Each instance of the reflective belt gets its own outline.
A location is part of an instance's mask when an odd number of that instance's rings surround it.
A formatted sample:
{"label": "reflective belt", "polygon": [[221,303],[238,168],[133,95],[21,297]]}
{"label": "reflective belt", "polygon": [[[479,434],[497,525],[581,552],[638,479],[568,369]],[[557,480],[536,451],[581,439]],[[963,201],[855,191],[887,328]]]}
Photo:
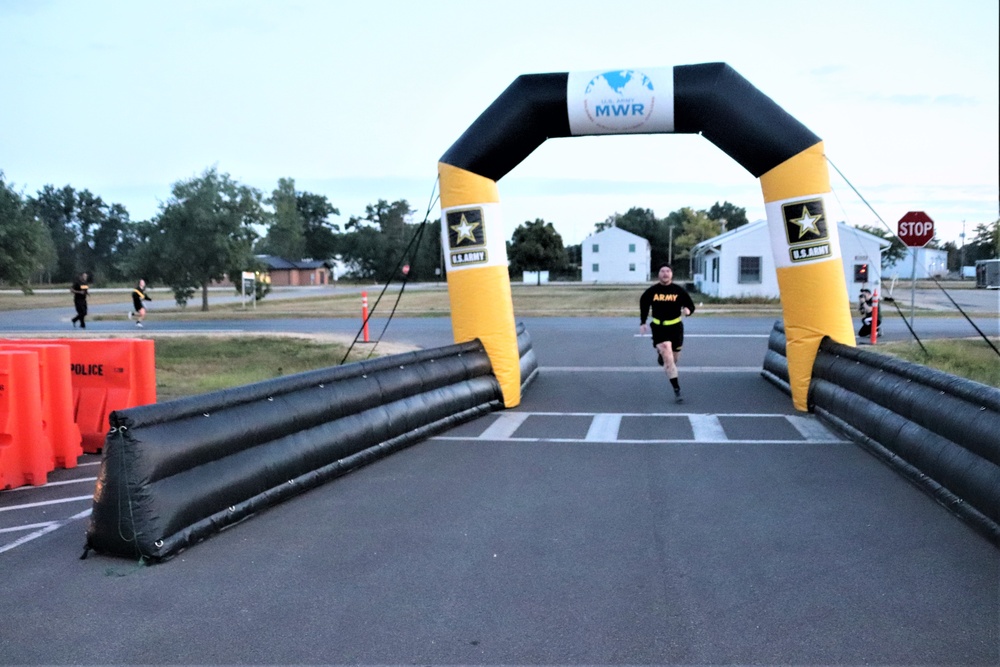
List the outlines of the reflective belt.
{"label": "reflective belt", "polygon": [[671,325],[681,322],[681,317],[677,317],[676,319],[662,321],[655,318],[651,318],[651,323],[662,326]]}

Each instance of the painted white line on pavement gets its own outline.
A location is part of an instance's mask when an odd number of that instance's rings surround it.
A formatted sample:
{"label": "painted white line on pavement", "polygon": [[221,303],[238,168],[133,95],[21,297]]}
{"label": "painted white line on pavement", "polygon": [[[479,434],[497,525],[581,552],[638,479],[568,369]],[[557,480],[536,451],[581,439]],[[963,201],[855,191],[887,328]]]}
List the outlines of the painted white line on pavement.
{"label": "painted white line on pavement", "polygon": [[786,416],[787,421],[805,438],[810,441],[837,441],[841,440],[822,424],[817,418],[795,415]]}
{"label": "painted white line on pavement", "polygon": [[35,529],[48,527],[56,522],[44,522],[19,526],[4,528],[0,528],[0,534],[16,532],[22,532],[28,530],[35,530]]}
{"label": "painted white line on pavement", "polygon": [[[478,436],[433,436],[430,440],[462,441],[479,440],[514,442],[544,442],[589,444],[602,443],[627,444],[787,444],[798,445],[821,444],[850,444],[849,440],[842,439],[809,417],[784,414],[731,413],[723,414],[677,413],[647,413],[529,412],[505,412]],[[720,417],[735,418],[783,418],[793,425],[804,440],[779,438],[765,439],[735,439],[728,436],[721,424]],[[619,438],[621,421],[625,418],[651,418],[676,417],[688,419],[692,429],[693,438]],[[592,417],[587,433],[583,438],[555,437],[514,437],[514,433],[530,416],[563,417]]]}
{"label": "painted white line on pavement", "polygon": [[[771,334],[699,334],[685,333],[684,337],[687,338],[765,338],[769,338]],[[651,334],[634,334],[633,336],[637,338],[651,338]]]}
{"label": "painted white line on pavement", "polygon": [[30,503],[8,507],[0,508],[0,512],[12,511],[36,507],[73,502],[77,502],[85,500],[93,500],[93,494],[89,495],[40,502]]}
{"label": "painted white line on pavement", "polygon": [[509,413],[501,413],[498,417],[479,437],[481,439],[509,439],[512,434],[516,431],[527,418],[530,413],[521,413],[511,412]]}
{"label": "painted white line on pavement", "polygon": [[[649,365],[651,366],[587,367],[557,367],[543,366],[538,368],[539,372],[562,372],[569,373],[592,372],[614,372],[619,373],[642,372],[655,372],[663,375],[664,371],[661,367]],[[752,373],[759,374],[763,366],[722,366],[718,367],[704,366],[696,367],[680,366],[679,370],[684,373]]]}
{"label": "painted white line on pavement", "polygon": [[689,418],[695,440],[702,442],[708,441],[711,442],[729,440],[717,416],[716,415],[700,414],[698,415],[690,415]]}
{"label": "painted white line on pavement", "polygon": [[599,414],[594,416],[585,439],[587,441],[617,441],[622,415],[620,414]]}
{"label": "painted white line on pavement", "polygon": [[68,485],[86,482],[95,482],[97,478],[96,477],[78,478],[77,479],[53,482],[49,482],[41,486],[21,486],[7,490],[10,492],[29,491],[30,490],[47,488],[51,487]]}
{"label": "painted white line on pavement", "polygon": [[61,527],[73,521],[89,516],[92,510],[88,509],[62,521],[53,522],[41,529],[35,532],[25,536],[7,545],[0,546],[0,553],[4,553],[36,539],[56,530]]}

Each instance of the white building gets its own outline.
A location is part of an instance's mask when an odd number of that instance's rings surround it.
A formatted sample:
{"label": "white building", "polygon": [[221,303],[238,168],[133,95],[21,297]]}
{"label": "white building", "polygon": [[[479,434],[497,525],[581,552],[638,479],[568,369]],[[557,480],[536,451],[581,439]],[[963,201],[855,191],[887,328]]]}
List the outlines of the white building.
{"label": "white building", "polygon": [[582,282],[613,283],[649,282],[650,277],[651,250],[649,240],[616,227],[610,227],[585,238],[581,246]]}
{"label": "white building", "polygon": [[887,268],[884,273],[887,278],[894,277],[905,280],[911,279],[914,265],[914,259],[916,259],[916,279],[925,279],[931,277],[941,277],[947,275],[948,271],[947,264],[947,250],[922,247],[909,248],[905,256]]}
{"label": "white building", "polygon": [[[692,250],[691,257],[693,281],[698,291],[706,295],[725,298],[750,297],[779,298],[780,294],[766,219],[758,220],[698,244]],[[863,286],[871,287],[879,282],[881,253],[890,246],[890,242],[841,222],[838,226],[840,246],[848,292],[852,299]]]}

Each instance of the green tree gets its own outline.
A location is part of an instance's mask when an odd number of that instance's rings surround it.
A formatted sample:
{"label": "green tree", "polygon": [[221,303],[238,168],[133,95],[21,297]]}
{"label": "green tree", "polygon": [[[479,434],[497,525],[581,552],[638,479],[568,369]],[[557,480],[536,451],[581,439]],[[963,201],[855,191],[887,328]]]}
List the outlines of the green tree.
{"label": "green tree", "polygon": [[674,259],[689,259],[691,250],[694,246],[701,242],[719,235],[723,231],[720,221],[709,218],[706,211],[695,211],[687,206],[672,213],[668,216],[668,221],[680,227],[681,233],[674,238]]}
{"label": "green tree", "polygon": [[330,203],[326,196],[307,192],[297,192],[296,197],[296,206],[304,224],[305,256],[315,259],[331,259],[337,254],[337,241],[335,232],[339,231],[340,226],[329,221],[331,215],[340,215],[339,210]]}
{"label": "green tree", "polygon": [[93,282],[102,283],[108,280],[121,280],[127,278],[117,267],[121,264],[122,242],[129,236],[131,224],[127,210],[120,204],[108,204],[87,189],[77,191],[69,185],[59,189],[47,184],[31,202],[33,214],[47,226],[57,255],[56,260],[50,268],[53,281],[70,282],[82,271],[91,272]]}
{"label": "green tree", "polygon": [[907,256],[908,250],[904,243],[894,234],[884,227],[869,225],[853,225],[858,229],[891,242],[891,246],[882,253],[881,268],[883,272],[889,267],[897,263],[902,260]]}
{"label": "green tree", "polygon": [[982,223],[977,225],[974,230],[974,235],[971,241],[966,247],[966,263],[973,266],[977,260],[1000,258],[1000,220],[988,224]]}
{"label": "green tree", "polygon": [[723,225],[723,231],[729,231],[748,224],[745,208],[738,207],[727,201],[722,203],[717,202],[706,212],[709,219],[722,222],[725,221]]}
{"label": "green tree", "polygon": [[76,253],[79,237],[75,221],[76,199],[75,190],[68,185],[58,189],[51,185],[47,185],[28,201],[33,215],[48,227],[55,254],[55,261],[48,267],[50,280],[56,282],[71,282],[82,269],[78,267]]}
{"label": "green tree", "polygon": [[547,270],[554,272],[562,271],[567,262],[563,240],[552,224],[537,218],[534,222],[527,221],[516,228],[508,247],[509,272],[517,276],[524,271],[539,271]]}
{"label": "green tree", "polygon": [[[349,267],[349,276],[383,282],[397,278],[393,272],[400,263],[414,264],[417,257],[415,238],[420,226],[408,223],[413,212],[405,199],[390,203],[380,198],[376,204],[366,206],[366,213],[364,217],[352,216],[344,227],[347,232],[338,238],[338,247],[341,257]],[[421,244],[428,242],[426,231],[421,239]]]}
{"label": "green tree", "polygon": [[272,221],[266,236],[258,245],[258,250],[292,261],[304,259],[306,250],[305,222],[298,208],[294,180],[290,178],[281,178],[278,182],[278,186],[265,202],[273,207],[274,211],[270,217]]}
{"label": "green tree", "polygon": [[227,174],[220,174],[214,166],[200,176],[173,184],[171,198],[163,205],[148,244],[143,250],[143,261],[139,263],[147,272],[147,278],[159,279],[173,289],[180,304],[199,287],[202,293],[202,311],[209,310],[208,287],[213,281],[222,280],[233,267],[249,265],[253,258],[252,249],[256,235],[252,226],[262,224],[265,218],[261,191],[238,183]]}
{"label": "green tree", "polygon": [[387,250],[386,239],[377,228],[370,226],[363,226],[342,235],[339,240],[340,254],[346,266],[346,277],[364,280],[381,280],[389,274],[383,259]]}
{"label": "green tree", "polygon": [[31,276],[42,269],[53,253],[53,247],[47,228],[39,221],[32,216],[30,207],[21,195],[10,187],[4,180],[4,174],[0,170],[0,281],[19,286],[26,293],[31,293],[30,282]]}

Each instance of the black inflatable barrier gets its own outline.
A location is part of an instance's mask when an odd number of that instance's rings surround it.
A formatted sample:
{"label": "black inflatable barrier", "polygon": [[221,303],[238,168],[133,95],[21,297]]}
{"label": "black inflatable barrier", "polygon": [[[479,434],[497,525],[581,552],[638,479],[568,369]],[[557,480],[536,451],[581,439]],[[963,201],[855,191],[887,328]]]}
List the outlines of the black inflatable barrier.
{"label": "black inflatable barrier", "polygon": [[[930,368],[834,342],[828,338],[821,343],[814,366],[809,395],[809,410],[887,463],[1000,547],[1000,390]],[[777,322],[771,335],[763,375],[778,375],[784,344],[783,326]]]}
{"label": "black inflatable barrier", "polygon": [[477,341],[413,352],[302,373],[208,394],[112,412],[87,533],[88,551],[160,561],[254,513],[464,421],[502,407],[501,391],[482,345]]}
{"label": "black inflatable barrier", "polygon": [[777,321],[769,335],[768,346],[763,365],[762,376],[790,396],[791,390],[789,382],[788,365],[786,355],[786,339],[782,323]]}
{"label": "black inflatable barrier", "polygon": [[538,364],[536,356],[533,350],[531,338],[526,329],[524,323],[518,323],[516,329],[522,394],[526,389],[536,378],[538,374]]}

